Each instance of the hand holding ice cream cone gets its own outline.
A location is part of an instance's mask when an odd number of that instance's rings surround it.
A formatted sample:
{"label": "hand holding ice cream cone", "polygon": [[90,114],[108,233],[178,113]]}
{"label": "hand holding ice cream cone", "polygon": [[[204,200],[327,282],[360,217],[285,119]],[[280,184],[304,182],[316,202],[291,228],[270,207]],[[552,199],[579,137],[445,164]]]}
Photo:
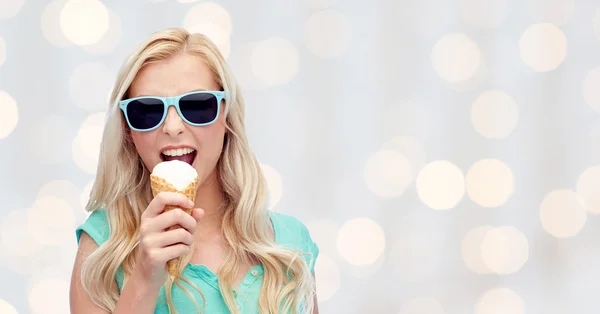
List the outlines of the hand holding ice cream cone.
{"label": "hand holding ice cream cone", "polygon": [[[162,162],[155,166],[150,176],[153,196],[155,196],[161,192],[177,192],[183,194],[193,202],[195,201],[198,181],[198,175],[196,171],[192,166],[185,162],[176,160]],[[178,267],[181,257],[167,261],[167,266],[168,272],[172,279],[178,276]],[[163,212],[167,212],[182,207],[170,205],[166,205]],[[187,214],[192,215],[192,208],[182,208]],[[176,225],[169,228],[168,231],[179,228],[182,226]]]}

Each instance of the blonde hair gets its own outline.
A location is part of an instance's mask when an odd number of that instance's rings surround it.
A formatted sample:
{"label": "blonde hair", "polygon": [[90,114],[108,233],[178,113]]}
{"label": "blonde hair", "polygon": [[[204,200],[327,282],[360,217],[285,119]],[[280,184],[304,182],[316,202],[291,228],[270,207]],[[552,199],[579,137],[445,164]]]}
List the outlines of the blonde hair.
{"label": "blonde hair", "polygon": [[[110,232],[109,239],[89,256],[82,269],[83,286],[97,305],[110,312],[114,310],[119,297],[119,291],[115,281],[118,269],[122,267],[125,284],[135,265],[141,215],[152,199],[149,180],[149,172],[143,164],[129,135],[128,128],[117,102],[127,96],[128,90],[137,73],[144,65],[166,59],[179,53],[187,53],[201,57],[211,72],[215,81],[225,92],[225,126],[228,133],[220,159],[217,164],[218,180],[224,195],[222,231],[229,248],[222,267],[218,272],[219,287],[226,305],[232,313],[239,313],[233,295],[233,281],[242,262],[249,258],[256,261],[264,267],[264,280],[259,299],[259,312],[264,313],[312,313],[314,292],[313,277],[305,260],[300,258],[301,252],[286,249],[277,245],[271,238],[269,233],[270,223],[266,207],[267,191],[260,165],[249,147],[245,133],[243,97],[223,57],[214,43],[202,34],[191,34],[180,28],[170,28],[151,35],[125,63],[120,72],[111,96],[106,125],[103,135],[96,178],[86,210],[91,211],[105,208]],[[175,312],[171,292],[172,284],[167,282],[165,288],[170,311]],[[179,266],[181,271],[192,257],[190,252]],[[202,294],[198,288],[182,277],[178,279],[188,283]],[[177,285],[191,297],[190,293],[176,280]],[[197,311],[201,312],[196,302]]]}

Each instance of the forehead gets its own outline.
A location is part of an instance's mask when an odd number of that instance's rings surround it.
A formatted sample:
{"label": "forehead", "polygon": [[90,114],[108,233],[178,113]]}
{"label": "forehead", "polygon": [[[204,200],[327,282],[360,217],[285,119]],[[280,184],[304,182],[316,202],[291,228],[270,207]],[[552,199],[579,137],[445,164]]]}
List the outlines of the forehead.
{"label": "forehead", "polygon": [[168,59],[145,65],[138,73],[130,88],[128,98],[150,95],[155,96],[174,96],[197,90],[216,90],[218,87],[212,76],[211,72],[201,57],[189,54],[178,54]]}

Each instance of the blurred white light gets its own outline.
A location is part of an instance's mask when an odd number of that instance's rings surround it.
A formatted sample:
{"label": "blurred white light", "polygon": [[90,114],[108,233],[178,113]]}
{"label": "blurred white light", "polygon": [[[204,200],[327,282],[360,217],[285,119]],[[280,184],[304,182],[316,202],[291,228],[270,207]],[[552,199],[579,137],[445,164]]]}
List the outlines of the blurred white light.
{"label": "blurred white light", "polygon": [[548,23],[530,25],[523,33],[519,42],[521,57],[525,64],[534,70],[540,72],[545,72],[554,70],[563,62],[567,54],[567,41],[563,32],[556,25]]}
{"label": "blurred white light", "polygon": [[51,2],[44,7],[41,18],[41,26],[42,32],[45,38],[53,45],[57,47],[62,48],[67,47],[73,45],[73,44],[63,33],[60,26],[60,20],[61,12],[68,0],[56,0]]}
{"label": "blurred white light", "polygon": [[566,238],[574,236],[583,228],[587,220],[587,213],[584,202],[576,193],[570,190],[561,189],[552,191],[545,196],[540,205],[540,218],[544,229],[550,234],[558,238]]}
{"label": "blurred white light", "polygon": [[365,181],[369,189],[378,196],[384,198],[389,198],[398,197],[402,195],[412,180],[413,176],[410,163],[405,156],[395,151],[389,150],[380,150],[372,155],[367,161],[364,170]]}
{"label": "blurred white light", "polygon": [[209,1],[203,1],[202,3],[195,5],[188,10],[184,19],[184,25],[188,26],[192,26],[198,23],[208,22],[219,26],[225,30],[228,35],[230,35],[232,31],[232,20],[228,11],[220,5],[215,2]]}
{"label": "blurred white light", "polygon": [[471,110],[471,120],[476,131],[486,138],[493,139],[499,139],[508,137],[513,132],[517,125],[519,113],[517,105],[511,97],[504,92],[499,90],[490,90],[484,92],[479,95],[472,105]]}
{"label": "blurred white light", "polygon": [[[69,272],[69,274],[72,272],[73,266],[75,262],[79,247],[76,241],[72,241],[65,244],[60,247],[60,257],[58,262],[58,266],[65,270]],[[80,224],[85,221],[81,221],[77,223]]]}
{"label": "blurred white light", "polygon": [[60,14],[60,27],[65,37],[69,40],[77,45],[90,45],[99,42],[104,35],[108,31],[109,25],[109,19],[108,10],[102,2],[97,0],[68,0],[63,7]]}
{"label": "blurred white light", "polygon": [[481,252],[483,261],[488,268],[497,274],[506,275],[518,272],[522,268],[529,258],[529,246],[527,238],[517,229],[513,227],[500,227],[488,231],[481,244]]}
{"label": "blurred white light", "polygon": [[352,32],[351,26],[347,19],[342,13],[331,10],[325,10],[313,13],[307,21],[304,27],[304,41],[309,51],[319,57],[327,58],[338,57],[346,51],[350,43]]}
{"label": "blurred white light", "polygon": [[325,254],[321,254],[320,253],[315,265],[315,277],[317,289],[317,296],[320,303],[328,300],[339,290],[341,281],[341,274],[338,265],[330,258]]}
{"label": "blurred white light", "polygon": [[33,285],[29,293],[29,304],[33,314],[61,314],[70,312],[69,299],[69,283],[65,279],[57,278],[48,278],[39,281]]}
{"label": "blurred white light", "polygon": [[596,67],[588,71],[583,81],[583,96],[585,103],[597,112],[600,113],[600,88],[597,87],[600,86],[600,67]]}
{"label": "blurred white light", "polygon": [[445,314],[446,312],[439,302],[435,298],[431,297],[413,297],[402,304],[400,309],[399,314]]}
{"label": "blurred white light", "polygon": [[407,158],[410,164],[411,172],[411,180],[414,179],[414,175],[420,171],[425,166],[427,159],[426,155],[425,148],[422,142],[419,138],[412,136],[396,136],[382,145],[382,150],[390,150],[395,151],[401,154]]}
{"label": "blurred white light", "polygon": [[25,0],[0,0],[0,20],[5,19],[13,18],[14,17],[18,14],[25,2]]}
{"label": "blurred white light", "polygon": [[339,230],[337,238],[337,247],[340,254],[349,264],[358,266],[374,264],[380,258],[384,251],[386,245],[384,232],[380,226],[375,222],[367,218],[357,218],[345,222]]}
{"label": "blurred white light", "polygon": [[584,201],[586,210],[593,214],[600,214],[600,195],[599,191],[600,183],[600,165],[595,165],[597,166],[590,167],[584,170],[582,174],[578,178],[576,186],[576,191],[580,198]]}
{"label": "blurred white light", "polygon": [[492,28],[497,27],[505,20],[506,14],[506,0],[460,0],[460,6],[463,19],[469,24],[481,28]]}
{"label": "blurred white light", "polygon": [[192,3],[200,1],[201,0],[176,0],[180,3]]}
{"label": "blurred white light", "polygon": [[7,138],[13,131],[16,127],[19,119],[19,112],[18,108],[17,103],[6,91],[0,90],[0,139]]}
{"label": "blurred white light", "polygon": [[89,174],[95,174],[99,158],[100,148],[103,133],[105,113],[96,113],[87,117],[82,124],[73,142],[72,147],[73,158],[77,165],[85,172]]}
{"label": "blurred white light", "polygon": [[451,83],[463,82],[466,81],[474,76],[482,63],[482,55],[477,43],[465,34],[461,33],[451,33],[444,36],[437,41],[433,47],[431,55],[432,65],[434,69],[441,78]]}
{"label": "blurred white light", "polygon": [[6,59],[6,43],[4,39],[0,35],[0,65],[1,67],[4,63]]}
{"label": "blurred white light", "polygon": [[36,200],[33,205],[28,214],[28,229],[33,238],[39,243],[43,245],[54,246],[60,245],[72,239],[72,232],[75,227],[75,220],[74,211],[69,202],[61,198],[54,196],[49,196]]}
{"label": "blurred white light", "polygon": [[294,45],[285,39],[279,38],[271,38],[260,42],[256,45],[252,53],[251,60],[252,70],[255,76],[261,80],[265,84],[271,86],[280,85],[284,85],[288,83],[294,78],[298,71],[298,53]]}
{"label": "blurred white light", "polygon": [[468,196],[476,203],[484,207],[497,207],[506,203],[514,191],[514,177],[510,168],[502,161],[495,159],[486,159],[475,162],[468,171],[466,177],[466,188]]}
{"label": "blurred white light", "polygon": [[475,314],[525,314],[525,304],[522,298],[517,293],[510,289],[506,288],[497,288],[489,290],[479,297],[475,306]]}
{"label": "blurred white light", "polygon": [[89,45],[83,45],[82,49],[92,54],[103,54],[108,53],[113,51],[119,42],[121,38],[121,21],[118,15],[112,11],[108,10],[108,14],[109,18],[108,23],[108,29],[99,41],[93,44]]}
{"label": "blurred white light", "polygon": [[0,226],[0,243],[4,254],[16,256],[32,256],[38,252],[40,248],[38,244],[35,241],[32,235],[28,230],[28,214],[29,210],[25,209],[21,210],[10,211],[2,220]]}
{"label": "blurred white light", "polygon": [[492,272],[483,260],[482,249],[482,244],[488,232],[492,230],[494,227],[487,225],[476,227],[470,230],[464,237],[461,244],[461,253],[463,261],[468,269],[478,274],[488,274]]}
{"label": "blurred white light", "polygon": [[107,95],[112,89],[116,75],[106,66],[100,63],[93,62],[78,65],[74,70],[69,79],[69,90],[70,96],[74,103],[81,108],[90,111],[98,111],[107,110],[108,106]]}
{"label": "blurred white light", "polygon": [[[33,271],[30,275],[27,281],[27,291],[31,291],[38,283],[47,279],[68,278],[72,272],[72,264],[68,270],[54,265],[45,265]],[[53,250],[49,250],[50,252],[53,251],[57,253],[55,249]],[[73,258],[72,263],[76,262]],[[53,257],[56,259],[56,256]]]}
{"label": "blurred white light", "polygon": [[2,299],[0,299],[0,313],[7,314],[18,314],[15,307],[9,303],[9,302]]}
{"label": "blurred white light", "polygon": [[185,27],[191,33],[201,33],[207,36],[217,47],[222,55],[226,60],[228,58],[231,52],[230,34],[228,33],[226,29],[219,25],[212,23],[205,22],[201,23],[195,24]]}
{"label": "blurred white light", "polygon": [[567,24],[574,12],[575,6],[575,0],[528,0],[536,22],[541,23],[547,22],[559,25]]}
{"label": "blurred white light", "polygon": [[75,184],[68,180],[53,180],[43,185],[40,189],[37,195],[36,199],[41,199],[54,196],[61,198],[68,202],[71,207],[75,208],[79,207],[79,199],[81,191]]}
{"label": "blurred white light", "polygon": [[54,246],[44,246],[34,257],[38,262],[37,267],[30,272],[31,275],[39,274],[41,269],[47,268],[59,270],[52,273],[58,273],[62,275],[69,276],[72,272],[78,249],[78,245],[73,236],[70,241],[66,241],[60,245]]}
{"label": "blurred white light", "polygon": [[32,238],[28,231],[27,222],[27,215],[28,209],[9,212],[7,216],[0,218],[0,262],[10,270],[21,275],[29,275],[42,264],[40,260],[37,256],[40,252],[41,248]]}
{"label": "blurred white light", "polygon": [[232,31],[232,24],[230,14],[223,7],[216,3],[208,1],[190,7],[183,20],[183,27],[191,33],[201,33],[207,36],[217,46],[224,58],[228,58],[231,50],[230,43],[230,38]]}
{"label": "blurred white light", "polygon": [[443,160],[439,160],[428,163],[417,176],[416,184],[418,195],[422,202],[429,207],[435,210],[447,210],[455,207],[465,194],[465,180],[462,171],[455,165],[449,161]]}
{"label": "blurred white light", "polygon": [[356,278],[364,280],[372,278],[383,266],[386,259],[385,250],[375,262],[371,264],[359,265],[354,265],[346,270],[347,274],[348,274]]}
{"label": "blurred white light", "polygon": [[[69,130],[69,121],[66,117],[58,115],[42,116],[36,123],[32,125],[28,131],[28,147],[35,157],[37,157],[37,162],[41,164],[58,164],[69,160],[72,135],[72,131]],[[40,136],[42,133],[44,137]]]}
{"label": "blurred white light", "polygon": [[255,49],[258,45],[258,42],[243,43],[235,49],[232,53],[228,61],[233,69],[236,71],[236,77],[240,86],[246,90],[258,90],[267,87],[267,86],[262,80],[255,76],[252,60]]}
{"label": "blurred white light", "polygon": [[54,180],[43,185],[35,199],[41,199],[54,196],[67,201],[73,211],[73,216],[74,214],[76,224],[83,223],[88,214],[83,211],[83,207],[81,205],[81,198],[82,194],[81,189],[69,180]]}
{"label": "blurred white light", "polygon": [[269,200],[269,204],[268,208],[273,209],[282,197],[283,192],[282,189],[282,180],[280,175],[271,165],[262,164],[261,167],[262,171],[267,183],[268,188]]}

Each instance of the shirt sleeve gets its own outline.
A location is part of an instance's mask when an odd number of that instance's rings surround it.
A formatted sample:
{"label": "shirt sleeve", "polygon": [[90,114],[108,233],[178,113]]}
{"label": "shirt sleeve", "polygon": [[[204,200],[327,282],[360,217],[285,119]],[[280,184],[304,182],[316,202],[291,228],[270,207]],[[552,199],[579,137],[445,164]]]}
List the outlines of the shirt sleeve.
{"label": "shirt sleeve", "polygon": [[314,272],[314,267],[320,251],[318,245],[314,242],[306,225],[298,219],[296,217],[276,212],[271,212],[271,217],[273,221],[275,233],[276,242],[281,245],[290,249],[297,250],[301,250],[304,258],[311,272]]}
{"label": "shirt sleeve", "polygon": [[307,262],[311,271],[314,272],[314,268],[320,251],[318,246],[313,240],[307,227],[303,224],[301,224],[301,230],[303,235],[305,248],[306,253],[310,254],[310,256],[307,256]]}
{"label": "shirt sleeve", "polygon": [[88,217],[84,223],[77,227],[76,231],[76,235],[77,243],[79,244],[82,232],[86,232],[96,243],[99,246],[108,240],[110,232],[105,210],[101,209],[92,212]]}

